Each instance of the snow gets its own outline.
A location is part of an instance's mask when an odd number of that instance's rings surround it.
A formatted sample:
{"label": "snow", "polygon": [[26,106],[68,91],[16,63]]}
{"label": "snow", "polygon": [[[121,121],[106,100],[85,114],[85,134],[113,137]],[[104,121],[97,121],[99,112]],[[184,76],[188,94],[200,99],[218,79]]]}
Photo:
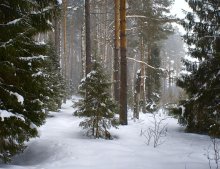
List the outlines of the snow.
{"label": "snow", "polygon": [[20,57],[21,60],[32,61],[30,60],[40,59],[44,60],[44,59],[49,57],[47,56],[39,55],[39,56],[23,57]]}
{"label": "snow", "polygon": [[181,116],[184,117],[185,109],[185,107],[183,105],[181,106],[180,107],[182,111]]}
{"label": "snow", "polygon": [[[41,134],[40,138],[33,139],[28,143],[28,147],[23,154],[19,154],[13,159],[13,163],[9,165],[0,164],[0,169],[88,169],[157,169],[205,169],[209,168],[206,154],[209,146],[211,143],[208,136],[194,134],[184,133],[183,128],[178,125],[176,119],[167,116],[163,122],[167,125],[167,133],[166,137],[163,137],[163,144],[155,148],[151,145],[146,145],[146,138],[140,136],[141,130],[146,129],[152,125],[152,114],[140,114],[140,119],[135,121],[131,119],[132,112],[129,110],[129,124],[126,126],[119,126],[119,129],[112,128],[110,132],[114,135],[114,140],[93,139],[87,138],[84,134],[84,130],[78,126],[82,119],[73,116],[74,109],[72,106],[72,101],[67,101],[67,103],[62,105],[62,109],[58,112],[51,112],[52,117],[47,119],[47,123],[38,129]],[[160,112],[160,116],[164,118],[163,112]],[[79,99],[74,96],[74,100]]]}
{"label": "snow", "polygon": [[0,108],[0,121],[4,121],[5,118],[16,117],[22,120],[23,121],[25,121],[23,117],[21,115],[15,114],[6,110],[1,110]]}
{"label": "snow", "polygon": [[[186,13],[184,12],[191,12],[192,10],[189,6],[187,2],[184,0],[175,0],[173,5],[170,11],[171,11],[172,15],[176,15],[179,19],[184,19],[186,17]],[[176,26],[178,30],[181,35],[184,35],[186,32],[184,28],[179,24],[175,23],[172,23],[172,24],[175,28]]]}
{"label": "snow", "polygon": [[15,19],[7,23],[7,25],[15,24],[21,20],[21,18],[17,18],[19,19]]}
{"label": "snow", "polygon": [[58,4],[61,5],[62,4],[62,0],[57,0]]}
{"label": "snow", "polygon": [[17,97],[18,102],[22,104],[23,106],[24,99],[25,98],[16,92],[11,92],[10,90],[10,95],[13,95]]}
{"label": "snow", "polygon": [[91,78],[92,76],[96,74],[96,71],[92,70],[91,72],[87,74],[87,78]]}
{"label": "snow", "polygon": [[8,45],[14,41],[11,39],[7,40],[9,41],[3,43],[0,47],[0,48],[4,47],[5,49],[6,45]]}
{"label": "snow", "polygon": [[38,45],[46,45],[46,42],[44,41],[36,41],[35,44]]}
{"label": "snow", "polygon": [[67,9],[72,9],[74,11],[78,10],[80,8],[78,6],[74,7],[72,6],[68,6]]}
{"label": "snow", "polygon": [[43,74],[43,72],[41,71],[38,72],[32,75],[32,77],[42,76]]}
{"label": "snow", "polygon": [[140,15],[127,15],[126,18],[148,18],[146,16]]}
{"label": "snow", "polygon": [[196,63],[199,63],[199,60],[196,58],[192,57],[189,55],[185,55],[184,58],[185,60]]}
{"label": "snow", "polygon": [[1,120],[5,121],[4,120],[4,118],[8,118],[12,116],[14,116],[14,114],[5,110],[0,110],[0,114]]}
{"label": "snow", "polygon": [[188,71],[184,70],[181,70],[180,75],[191,75],[192,73]]}

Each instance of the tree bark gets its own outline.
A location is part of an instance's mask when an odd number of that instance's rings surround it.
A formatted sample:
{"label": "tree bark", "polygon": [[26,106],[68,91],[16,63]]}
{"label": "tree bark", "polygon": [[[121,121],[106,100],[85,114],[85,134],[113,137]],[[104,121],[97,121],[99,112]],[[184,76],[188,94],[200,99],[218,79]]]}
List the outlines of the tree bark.
{"label": "tree bark", "polygon": [[[67,75],[67,41],[66,37],[67,39],[66,35],[67,35],[66,29],[67,21],[66,23],[67,15],[66,11],[67,9],[67,4],[66,0],[63,0],[63,68],[62,66],[64,78],[66,82],[67,86],[65,87],[68,88]],[[64,103],[66,103],[67,96],[65,96],[64,99]]]}
{"label": "tree bark", "polygon": [[140,93],[141,77],[141,72],[138,71],[136,74],[135,82],[134,93],[134,107],[133,118],[135,119],[139,119],[139,107]]}
{"label": "tree bark", "polygon": [[107,37],[107,27],[108,13],[107,9],[108,7],[107,0],[105,0],[104,3],[104,11],[105,15],[104,20],[104,59],[103,57],[104,61],[103,59],[104,67],[107,67],[107,60],[108,54],[107,50],[108,52]]}
{"label": "tree bark", "polygon": [[60,53],[61,55],[60,48],[61,45],[60,40],[61,40],[60,37],[60,18],[57,16],[55,16],[55,43],[56,53],[59,57],[60,59]]}
{"label": "tree bark", "polygon": [[120,124],[123,125],[127,125],[127,68],[126,49],[126,0],[120,0],[120,52],[121,56],[120,65],[121,63],[120,76]]}
{"label": "tree bark", "polygon": [[85,45],[84,38],[84,25],[82,25],[81,30],[81,59],[82,67],[81,74],[82,72],[81,77],[85,77],[86,76],[85,72],[86,74],[85,63],[85,49],[84,51],[85,46],[84,43]]}
{"label": "tree bark", "polygon": [[92,67],[92,63],[91,48],[91,40],[90,25],[90,0],[85,0],[85,28],[86,34],[85,32],[86,40],[86,75],[91,72]]}
{"label": "tree bark", "polygon": [[119,55],[120,39],[119,41],[120,33],[120,0],[115,0],[115,36],[114,53],[114,70],[113,74],[114,86],[114,97],[115,101],[119,102]]}
{"label": "tree bark", "polygon": [[[141,63],[141,86],[140,91],[141,95],[142,107],[142,112],[145,113],[146,113],[146,96],[145,92],[146,94],[145,88],[146,84],[145,86],[145,78],[146,80],[145,75],[145,67],[144,63]],[[145,61],[144,52],[144,45],[143,36],[141,39],[141,61],[143,62]]]}
{"label": "tree bark", "polygon": [[74,63],[77,63],[76,55],[74,53],[74,37],[75,39],[74,32],[74,15],[72,15],[71,25],[70,38],[69,53],[70,58],[69,59],[69,77],[71,85],[71,88],[74,83],[75,85],[75,80],[73,74],[74,76]]}
{"label": "tree bark", "polygon": [[[152,96],[152,83],[153,85],[152,78],[152,72],[150,68],[147,68],[147,75],[148,79],[147,88],[147,96],[148,102]],[[147,63],[151,65],[151,51],[152,45],[150,44],[148,44],[148,50],[147,55],[148,53],[147,58]]]}

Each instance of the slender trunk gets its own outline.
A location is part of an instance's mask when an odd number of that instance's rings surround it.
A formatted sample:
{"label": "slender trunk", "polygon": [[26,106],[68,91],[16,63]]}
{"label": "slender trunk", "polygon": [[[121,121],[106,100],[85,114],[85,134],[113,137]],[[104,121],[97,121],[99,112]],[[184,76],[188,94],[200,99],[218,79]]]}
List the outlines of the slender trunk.
{"label": "slender trunk", "polygon": [[127,125],[127,68],[126,49],[126,0],[120,0],[120,50],[121,58],[120,62],[121,66],[120,73],[121,71],[120,78],[120,124],[125,125]]}
{"label": "slender trunk", "polygon": [[[147,94],[148,102],[150,100],[152,93],[152,82],[153,84],[152,79],[152,72],[150,68],[147,68],[148,83],[147,88]],[[148,48],[147,62],[150,66],[151,64],[151,46],[149,43]]]}
{"label": "slender trunk", "polygon": [[107,52],[108,48],[107,41],[107,26],[108,14],[107,9],[108,7],[107,0],[105,0],[104,3],[104,9],[105,7],[104,11],[105,15],[104,20],[104,61],[103,59],[104,67],[108,68],[107,67],[107,57],[108,53]]}
{"label": "slender trunk", "polygon": [[74,37],[75,39],[74,34],[74,15],[72,16],[71,27],[71,33],[70,38],[71,36],[70,40],[69,51],[70,60],[69,64],[70,62],[69,71],[69,76],[71,84],[71,87],[74,83],[75,85],[75,80],[73,76],[74,63],[77,63],[77,59],[75,54],[74,53]]}
{"label": "slender trunk", "polygon": [[60,48],[60,44],[61,46],[60,39],[61,41],[60,36],[60,20],[56,15],[55,17],[55,25],[54,23],[55,27],[55,43],[56,53],[59,57],[60,59],[60,53],[61,55]]}
{"label": "slender trunk", "polygon": [[85,45],[84,39],[83,26],[82,24],[81,31],[81,55],[82,69],[81,74],[82,72],[81,77],[84,77],[85,75],[86,70],[85,69],[85,62],[84,47],[84,43]]}
{"label": "slender trunk", "polygon": [[[146,80],[145,75],[145,66],[142,62],[141,65],[141,87],[140,91],[141,95],[142,107],[142,112],[145,113],[146,113],[146,100],[145,96],[146,98],[145,85],[146,87],[145,82],[145,78]],[[141,61],[144,62],[145,62],[144,51],[144,45],[143,38],[141,38]]]}
{"label": "slender trunk", "polygon": [[91,42],[90,27],[90,0],[85,0],[85,30],[86,28],[85,32],[86,30],[85,36],[86,34],[86,75],[90,72],[91,72],[92,67],[92,63],[91,48]]}
{"label": "slender trunk", "polygon": [[138,97],[139,93],[137,93],[136,89],[134,92],[134,105],[133,109],[134,107],[133,114],[133,119],[136,120],[134,119],[139,119],[139,98]]}
{"label": "slender trunk", "polygon": [[67,13],[66,15],[67,4],[66,0],[63,0],[63,39],[64,37],[63,42],[63,54],[64,66],[63,70],[64,68],[64,76],[66,81],[67,64],[67,54],[66,56],[67,52],[67,36],[66,27],[67,23],[66,21]]}
{"label": "slender trunk", "polygon": [[113,74],[114,84],[114,97],[115,101],[119,102],[119,55],[120,39],[119,41],[120,33],[120,2],[119,0],[115,0],[115,36],[114,53],[114,70]]}
{"label": "slender trunk", "polygon": [[[66,37],[67,39],[66,33],[67,35],[66,31],[66,27],[67,21],[66,23],[67,16],[66,12],[67,8],[67,4],[66,0],[63,0],[63,39],[64,37],[63,42],[63,72],[64,78],[66,82],[67,86],[66,86],[68,89],[67,74],[67,41]],[[65,96],[64,101],[65,104],[67,98]]]}
{"label": "slender trunk", "polygon": [[134,91],[135,89],[134,94],[134,111],[133,118],[135,119],[139,119],[139,106],[140,92],[141,76],[141,72],[138,71],[136,75],[135,82],[135,84]]}

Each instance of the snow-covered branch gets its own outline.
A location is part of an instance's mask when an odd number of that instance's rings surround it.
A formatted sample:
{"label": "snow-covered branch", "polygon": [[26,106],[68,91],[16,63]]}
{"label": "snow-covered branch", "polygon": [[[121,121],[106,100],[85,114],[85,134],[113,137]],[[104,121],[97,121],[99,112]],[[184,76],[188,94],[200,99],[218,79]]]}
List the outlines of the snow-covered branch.
{"label": "snow-covered branch", "polygon": [[[127,15],[126,18],[143,18],[147,19],[154,20],[162,22],[175,22],[180,21],[178,19],[174,18],[157,18],[149,17],[142,15]],[[148,22],[143,22],[146,23]]]}
{"label": "snow-covered branch", "polygon": [[127,15],[126,18],[148,18],[146,16],[140,15]]}
{"label": "snow-covered branch", "polygon": [[149,67],[150,68],[154,69],[155,70],[159,70],[163,72],[167,72],[167,70],[163,68],[157,68],[153,66],[152,66],[147,63],[143,61],[137,60],[133,58],[127,57],[127,59],[132,60],[136,62],[141,63]]}

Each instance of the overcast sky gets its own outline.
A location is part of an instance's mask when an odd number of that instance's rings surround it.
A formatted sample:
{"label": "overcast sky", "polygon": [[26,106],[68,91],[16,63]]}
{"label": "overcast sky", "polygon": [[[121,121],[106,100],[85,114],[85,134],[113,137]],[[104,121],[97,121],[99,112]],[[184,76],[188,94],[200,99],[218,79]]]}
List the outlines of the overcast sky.
{"label": "overcast sky", "polygon": [[172,14],[176,14],[178,17],[183,18],[185,17],[185,14],[181,11],[183,10],[187,10],[188,12],[189,8],[188,3],[185,2],[185,0],[175,0],[175,2],[172,8],[172,11],[171,9]]}
{"label": "overcast sky", "polygon": [[[178,18],[183,19],[185,17],[185,13],[184,15],[183,10],[190,11],[190,9],[187,2],[184,1],[186,0],[175,0],[175,2],[171,10],[171,14],[173,15],[177,15],[177,17],[180,17]],[[185,31],[182,26],[175,24],[173,25],[176,25],[178,27],[179,31],[180,32],[182,33],[180,34],[185,34]]]}

